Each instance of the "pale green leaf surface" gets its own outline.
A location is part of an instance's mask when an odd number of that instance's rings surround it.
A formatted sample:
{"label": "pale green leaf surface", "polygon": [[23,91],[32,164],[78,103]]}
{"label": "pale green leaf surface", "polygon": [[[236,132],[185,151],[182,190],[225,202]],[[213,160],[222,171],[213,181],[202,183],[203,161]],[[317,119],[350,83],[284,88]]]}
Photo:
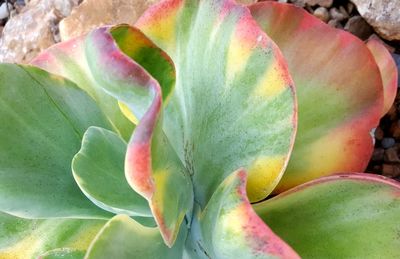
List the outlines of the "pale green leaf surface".
{"label": "pale green leaf surface", "polygon": [[0,259],[36,259],[40,255],[46,254],[50,250],[57,249],[59,255],[63,254],[63,257],[55,257],[56,254],[52,252],[53,257],[43,257],[46,258],[83,258],[82,253],[84,253],[92,240],[107,221],[101,220],[61,219],[31,220],[19,218],[0,212]]}
{"label": "pale green leaf surface", "polygon": [[[98,83],[105,91],[125,104],[135,116],[140,120],[128,144],[125,160],[125,175],[131,187],[148,200],[152,213],[166,243],[171,246],[176,238],[185,215],[191,212],[193,198],[191,181],[185,167],[171,146],[170,141],[165,135],[160,126],[162,121],[163,97],[162,92],[168,84],[163,86],[149,73],[140,65],[144,63],[148,63],[168,60],[168,56],[154,45],[145,35],[136,28],[125,26],[119,26],[110,28],[100,28],[88,34],[86,41],[86,47],[89,66]],[[171,70],[170,63],[166,62],[168,70],[162,76],[168,78],[162,81],[171,84]],[[131,43],[129,56],[122,52],[119,45],[125,46],[126,40]],[[125,27],[126,33],[112,33],[119,31]],[[141,63],[137,63],[135,57],[139,58]],[[149,52],[153,54],[149,56],[143,55]],[[154,56],[160,58],[153,60]],[[130,41],[131,36],[135,41]]]}
{"label": "pale green leaf surface", "polygon": [[334,176],[321,178],[292,189],[264,202],[254,205],[255,210],[260,216],[271,228],[277,234],[297,251],[302,258],[400,258],[400,183],[374,175],[353,173],[345,175]]}
{"label": "pale green leaf surface", "polygon": [[82,145],[81,149],[75,156],[72,163],[72,167],[74,178],[84,194],[97,205],[105,210],[118,214],[123,213],[132,216],[151,216],[150,209],[146,200],[131,188],[126,180],[124,172],[124,161],[127,145],[125,141],[115,133],[108,130],[96,127],[90,127],[86,132],[82,140]]}
{"label": "pale green leaf surface", "polygon": [[0,136],[2,136],[0,143],[0,210],[14,215],[33,218],[54,217],[107,218],[109,214],[97,207],[86,198],[79,189],[73,178],[70,166],[73,156],[79,149],[82,136],[89,126],[94,125],[109,128],[107,121],[92,99],[70,82],[60,77],[50,74],[37,68],[7,64],[0,64]]}
{"label": "pale green leaf surface", "polygon": [[299,258],[295,251],[277,236],[271,230],[267,225],[263,223],[252,208],[246,195],[246,180],[247,176],[245,170],[238,170],[226,178],[217,189],[214,193],[206,207],[203,211],[198,211],[194,216],[186,251],[195,258],[239,258],[243,259],[268,258],[288,258],[292,259]]}
{"label": "pale green leaf surface", "polygon": [[150,259],[177,259],[182,258],[183,249],[183,245],[185,238],[186,231],[181,231],[180,235],[172,248],[168,248],[164,243],[159,231],[157,228],[151,228],[142,226],[134,220],[125,215],[118,215],[111,219],[102,229],[92,243],[85,257],[87,259],[108,259],[112,258],[125,259],[137,258]]}
{"label": "pale green leaf surface", "polygon": [[32,62],[32,64],[46,70],[47,71],[67,78],[75,83],[79,87],[85,91],[95,100],[99,107],[105,114],[112,125],[114,130],[120,134],[124,139],[128,140],[133,130],[134,126],[122,113],[118,105],[118,102],[111,96],[104,92],[102,88],[97,83],[90,71],[85,57],[84,42],[85,37],[82,36],[72,40],[54,45],[37,56]]}
{"label": "pale green leaf surface", "polygon": [[232,1],[225,0],[195,1],[161,1],[148,10],[139,20],[136,25],[171,57],[176,67],[176,86],[165,109],[163,129],[172,146],[192,176],[196,201],[203,207],[221,182],[232,172],[243,166],[249,171],[248,191],[251,201],[263,200],[277,184],[282,175],[292,147],[294,134],[296,129],[296,107],[292,82],[281,54],[277,47],[255,23],[246,7],[237,5]]}

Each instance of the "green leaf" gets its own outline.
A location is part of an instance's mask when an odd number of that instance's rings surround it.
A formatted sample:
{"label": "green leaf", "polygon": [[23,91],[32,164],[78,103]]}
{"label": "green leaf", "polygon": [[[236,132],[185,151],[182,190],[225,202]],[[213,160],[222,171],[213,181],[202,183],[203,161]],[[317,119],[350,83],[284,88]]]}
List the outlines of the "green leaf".
{"label": "green leaf", "polygon": [[[187,171],[161,129],[162,121],[162,86],[140,65],[122,52],[112,34],[115,28],[100,28],[88,34],[86,38],[88,63],[92,73],[104,90],[125,104],[132,113],[140,120],[129,142],[125,159],[125,175],[132,188],[148,200],[154,218],[167,245],[171,246],[175,240],[185,215],[190,213],[193,201],[191,180]],[[137,51],[147,51],[149,45],[161,59],[168,56],[153,45],[141,31],[131,27],[125,37],[131,36],[136,38],[129,47]],[[130,53],[131,57],[139,55]],[[152,58],[153,54],[147,57]],[[158,58],[152,61],[157,62]],[[123,42],[122,38],[118,39]]]}
{"label": "green leaf", "polygon": [[110,215],[92,203],[81,193],[72,176],[70,165],[74,154],[78,151],[83,134],[89,126],[96,125],[108,129],[109,125],[94,101],[72,83],[62,78],[33,67],[1,64],[0,69],[0,134],[2,138],[0,144],[0,210],[17,216],[34,218],[55,217],[105,218]]}
{"label": "green leaf", "polygon": [[90,127],[86,132],[83,138],[81,150],[75,156],[72,162],[72,167],[74,178],[84,194],[94,203],[105,210],[118,214],[123,213],[132,216],[151,216],[151,212],[147,201],[130,187],[125,177],[124,170],[124,160],[127,147],[125,141],[115,133],[98,127]]}
{"label": "green leaf", "polygon": [[[16,217],[0,212],[0,258],[5,259],[9,259],[22,258],[20,259],[38,258],[38,256],[44,256],[43,258],[84,258],[82,256],[92,240],[106,222],[103,220],[87,220],[65,219],[29,220]],[[55,257],[58,253],[59,257]]]}
{"label": "green leaf", "polygon": [[381,77],[377,64],[364,42],[348,32],[331,27],[301,8],[291,5],[268,1],[258,3],[249,7],[252,14],[260,26],[274,41],[282,51],[295,84],[298,104],[298,128],[295,143],[287,169],[282,179],[274,192],[278,193],[313,179],[339,172],[361,172],[365,170],[373,150],[373,139],[370,132],[378,125],[383,108],[383,89]]}
{"label": "green leaf", "polygon": [[201,258],[298,258],[296,252],[269,229],[256,214],[252,208],[246,195],[246,172],[243,170],[238,170],[227,177],[214,193],[206,207],[202,212],[195,216],[191,228],[191,237],[192,247],[188,249],[189,253],[196,255],[194,258],[200,257]]}
{"label": "green leaf", "polygon": [[271,199],[254,206],[255,210],[260,216],[271,228],[275,232],[296,250],[302,258],[400,258],[400,184],[375,175],[353,173],[321,178],[290,190]]}
{"label": "green leaf", "polygon": [[40,259],[80,259],[84,258],[85,252],[86,251],[76,250],[78,249],[60,248],[62,249],[57,249],[51,250],[39,256]]}
{"label": "green leaf", "polygon": [[293,142],[296,125],[296,107],[292,81],[287,70],[286,64],[278,48],[255,23],[246,7],[236,5],[233,1],[223,0],[195,1],[168,0],[153,6],[140,18],[136,25],[142,31],[171,57],[176,67],[176,85],[164,113],[163,129],[172,146],[192,176],[196,200],[203,208],[215,190],[226,177],[238,168],[243,167],[249,171],[248,192],[251,201],[258,201],[264,199],[278,183],[284,171]]}
{"label": "green leaf", "polygon": [[117,100],[103,91],[91,74],[85,58],[85,37],[82,36],[72,40],[54,45],[43,52],[32,61],[32,64],[41,68],[51,73],[62,76],[72,81],[80,88],[87,92],[96,102],[99,107],[106,116],[108,120],[112,125],[113,129],[121,135],[124,139],[128,140],[132,132],[134,125],[124,116],[119,107]]}
{"label": "green leaf", "polygon": [[118,215],[113,218],[105,225],[91,245],[85,257],[88,259],[103,259],[116,258],[121,259],[140,258],[163,259],[173,259],[182,258],[183,246],[185,239],[185,231],[182,231],[177,240],[172,248],[169,248],[165,245],[158,229],[145,227],[141,225],[132,219],[125,215]]}

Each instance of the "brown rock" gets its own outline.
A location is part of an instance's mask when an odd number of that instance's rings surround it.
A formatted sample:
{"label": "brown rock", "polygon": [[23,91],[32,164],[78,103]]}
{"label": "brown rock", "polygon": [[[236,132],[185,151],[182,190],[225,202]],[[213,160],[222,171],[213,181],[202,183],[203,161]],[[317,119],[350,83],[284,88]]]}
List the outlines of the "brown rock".
{"label": "brown rock", "polygon": [[301,8],[305,7],[306,3],[307,0],[291,0],[290,2],[299,7],[303,7]]}
{"label": "brown rock", "polygon": [[40,52],[55,43],[54,34],[54,28],[61,18],[67,15],[71,12],[72,7],[78,3],[78,0],[31,0],[21,11],[21,13],[11,18],[4,27],[3,34],[0,40],[0,62],[7,62],[24,63],[28,62]]}
{"label": "brown rock", "polygon": [[343,27],[340,22],[340,21],[333,19],[329,21],[328,24],[329,25],[336,28],[342,29]]}
{"label": "brown rock", "polygon": [[70,16],[62,20],[60,24],[60,31],[61,39],[64,41],[86,33],[95,28],[101,26],[123,23],[134,24],[136,21],[149,6],[157,2],[159,0],[84,0],[79,6],[75,8]]}
{"label": "brown rock", "polygon": [[346,9],[342,6],[339,6],[339,12],[346,18],[344,19],[348,19],[349,18],[349,14]]}
{"label": "brown rock", "polygon": [[397,119],[397,111],[395,105],[392,105],[390,109],[389,110],[386,115],[390,118],[391,121],[393,121]]}
{"label": "brown rock", "polygon": [[377,173],[382,172],[382,166],[380,165],[374,165],[372,168],[372,173]]}
{"label": "brown rock", "polygon": [[382,173],[382,175],[387,177],[394,178],[399,177],[400,175],[400,169],[399,165],[383,164]]}
{"label": "brown rock", "polygon": [[400,122],[399,120],[393,123],[392,124],[390,128],[390,132],[393,137],[397,139],[399,139],[400,137]]}
{"label": "brown rock", "polygon": [[380,36],[388,40],[400,40],[400,0],[351,0],[356,6],[358,11],[363,18],[371,25]]}
{"label": "brown rock", "polygon": [[349,2],[348,2],[346,6],[346,9],[349,15],[350,14],[353,12],[354,8],[355,7],[353,3]]}
{"label": "brown rock", "polygon": [[397,148],[395,147],[391,147],[393,148],[386,149],[384,155],[384,160],[385,162],[394,163],[400,162],[400,160],[397,153]]}
{"label": "brown rock", "polygon": [[384,138],[384,131],[379,127],[377,127],[374,134],[376,139],[380,141],[381,140]]}
{"label": "brown rock", "polygon": [[348,16],[347,14],[347,17],[343,14],[336,8],[331,8],[329,11],[329,13],[333,20],[336,20],[340,22],[341,21],[345,20]]}
{"label": "brown rock", "polygon": [[314,6],[318,5],[319,6],[328,8],[332,6],[333,2],[333,0],[304,0],[305,4],[306,4],[310,6]]}
{"label": "brown rock", "polygon": [[374,149],[371,159],[372,161],[376,162],[380,162],[384,160],[384,156],[385,150],[382,148],[378,148]]}
{"label": "brown rock", "polygon": [[324,7],[319,7],[314,11],[313,15],[320,19],[321,20],[325,22],[328,22],[330,18],[330,16],[328,10]]}
{"label": "brown rock", "polygon": [[344,28],[351,33],[364,40],[368,38],[373,32],[373,30],[369,24],[360,16],[352,16],[347,22]]}

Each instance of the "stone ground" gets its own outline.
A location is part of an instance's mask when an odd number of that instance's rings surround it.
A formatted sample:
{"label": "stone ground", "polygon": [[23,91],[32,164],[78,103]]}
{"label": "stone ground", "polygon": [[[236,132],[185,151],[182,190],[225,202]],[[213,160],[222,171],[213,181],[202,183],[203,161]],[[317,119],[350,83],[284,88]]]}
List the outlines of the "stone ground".
{"label": "stone ground", "polygon": [[[26,63],[42,50],[63,39],[64,40],[95,27],[106,24],[125,23],[133,23],[140,13],[157,0],[21,0],[0,0],[0,62],[15,62]],[[376,34],[385,42],[400,70],[400,0],[350,0],[277,0],[281,2],[289,2],[303,8],[331,26],[351,32],[362,40],[368,39],[371,35]],[[383,175],[400,181],[400,94],[398,93],[395,102],[388,113],[384,116],[375,132],[375,149],[366,171]],[[256,2],[258,0],[238,0],[244,3]]]}

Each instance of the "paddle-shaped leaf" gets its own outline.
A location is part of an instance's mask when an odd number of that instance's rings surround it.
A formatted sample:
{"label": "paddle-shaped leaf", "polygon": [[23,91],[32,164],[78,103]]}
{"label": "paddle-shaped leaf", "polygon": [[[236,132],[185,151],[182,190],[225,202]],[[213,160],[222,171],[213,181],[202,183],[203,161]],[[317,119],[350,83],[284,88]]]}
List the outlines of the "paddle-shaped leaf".
{"label": "paddle-shaped leaf", "polygon": [[72,163],[72,167],[74,178],[84,194],[97,205],[102,208],[115,214],[124,213],[131,216],[151,216],[150,209],[146,200],[132,189],[127,182],[124,173],[124,161],[127,145],[124,140],[115,133],[98,127],[90,127],[83,136],[81,149],[75,156]]}
{"label": "paddle-shaped leaf", "polygon": [[382,116],[386,114],[389,110],[393,103],[397,93],[398,75],[396,63],[389,52],[380,40],[375,38],[372,38],[368,40],[366,45],[373,55],[378,66],[381,74],[383,86],[384,101],[384,105],[382,113]]}
{"label": "paddle-shaped leaf", "polygon": [[281,177],[291,151],[296,124],[296,108],[291,80],[281,54],[275,45],[259,28],[252,18],[247,8],[239,6],[228,0],[193,1],[175,0],[167,0],[151,8],[141,17],[136,25],[151,39],[171,56],[177,72],[176,85],[164,113],[163,129],[175,150],[192,177],[196,201],[204,207],[214,191],[225,178],[239,167],[246,167],[249,171],[249,196],[252,201],[257,201],[266,197],[277,184]]}
{"label": "paddle-shaped leaf", "polygon": [[[49,254],[49,251],[57,249],[58,253],[55,251],[52,252],[52,257],[45,256],[42,258],[69,258],[65,255],[75,256],[71,258],[82,258],[91,241],[106,222],[107,221],[101,220],[53,219],[41,220],[29,220],[16,217],[0,212],[0,258],[4,259],[27,258],[38,258],[38,256]],[[64,257],[55,257],[61,253]]]}
{"label": "paddle-shaped leaf", "polygon": [[290,5],[267,1],[258,3],[249,7],[253,16],[264,31],[274,40],[281,50],[288,64],[290,73],[295,83],[298,103],[298,130],[292,155],[286,171],[275,192],[279,192],[312,179],[337,172],[344,172],[364,171],[367,165],[373,149],[373,140],[370,132],[377,126],[383,110],[383,90],[381,76],[373,56],[363,42],[349,33],[331,27],[300,8]]}
{"label": "paddle-shaped leaf", "polygon": [[175,259],[182,258],[183,248],[184,240],[185,242],[186,231],[182,231],[177,240],[172,248],[170,248],[165,245],[158,229],[145,227],[141,225],[132,219],[125,215],[118,215],[113,218],[106,224],[93,241],[85,257],[86,259],[133,258],[169,259]]}
{"label": "paddle-shaped leaf", "polygon": [[400,258],[400,223],[400,183],[374,175],[353,173],[326,177],[304,184],[281,194],[267,201],[254,205],[255,210],[272,229],[276,233],[296,250],[302,258]]}
{"label": "paddle-shaped leaf", "polygon": [[194,215],[191,231],[191,237],[193,244],[190,252],[199,256],[206,258],[298,258],[297,254],[283,241],[270,230],[255,213],[250,204],[246,194],[246,172],[243,170],[238,170],[227,177],[214,193],[206,207],[199,215]]}
{"label": "paddle-shaped leaf", "polygon": [[85,56],[84,41],[85,37],[83,36],[72,40],[54,45],[42,53],[32,61],[32,64],[46,70],[48,72],[62,76],[72,81],[79,87],[87,92],[97,103],[99,107],[107,117],[113,128],[116,131],[128,141],[134,127],[132,124],[121,112],[119,108],[118,103],[114,98],[104,92],[101,87],[97,83],[90,72]]}
{"label": "paddle-shaped leaf", "polygon": [[2,136],[0,143],[0,210],[18,216],[34,218],[53,217],[106,218],[110,215],[93,204],[81,193],[72,176],[70,165],[74,155],[79,149],[82,136],[89,126],[94,125],[109,128],[108,122],[91,98],[72,83],[60,77],[50,74],[37,68],[7,64],[0,64],[0,136]]}
{"label": "paddle-shaped leaf", "polygon": [[[118,26],[113,28],[100,28],[89,34],[86,39],[88,64],[99,85],[107,92],[125,104],[139,121],[128,145],[125,161],[125,175],[132,188],[148,200],[153,215],[167,244],[171,247],[177,235],[185,215],[191,211],[193,198],[191,181],[186,169],[178,157],[161,129],[162,121],[162,99],[161,88],[158,82],[140,65],[136,61],[131,59],[137,57],[143,66],[150,66],[146,62],[157,62],[153,55],[163,60],[169,59],[167,55],[155,46],[138,29]],[[163,89],[170,89],[166,83],[170,82],[171,71],[166,71],[165,76],[167,80],[163,79],[158,71],[159,82],[164,82]],[[121,51],[118,44],[125,47],[125,41],[131,42],[128,56]],[[146,54],[150,51],[152,55],[141,55],[137,53],[142,51]],[[131,41],[130,37],[136,39]],[[125,33],[120,33],[121,29]]]}

